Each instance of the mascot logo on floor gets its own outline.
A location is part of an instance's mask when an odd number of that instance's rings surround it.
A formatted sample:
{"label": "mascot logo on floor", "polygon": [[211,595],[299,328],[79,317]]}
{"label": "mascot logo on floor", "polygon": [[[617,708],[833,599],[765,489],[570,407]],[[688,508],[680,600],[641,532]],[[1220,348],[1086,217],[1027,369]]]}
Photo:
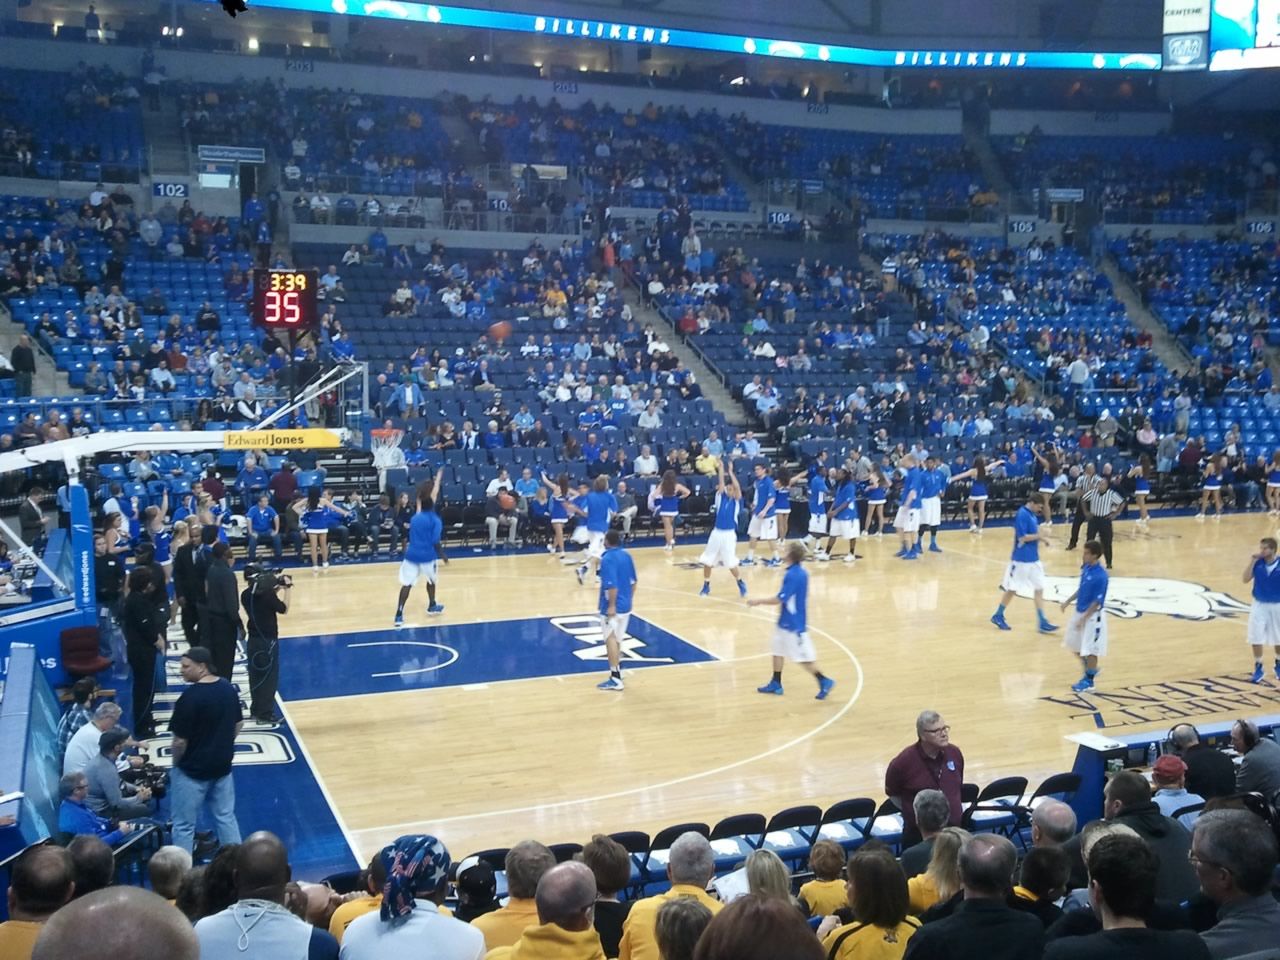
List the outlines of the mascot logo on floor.
{"label": "mascot logo on floor", "polygon": [[[1165,578],[1131,577],[1111,577],[1105,607],[1107,614],[1129,620],[1149,613],[1189,620],[1204,621],[1217,618],[1232,618],[1249,612],[1249,605],[1229,595],[1192,582]],[[1059,603],[1067,598],[1078,588],[1078,577],[1045,577],[1045,600]],[[1030,598],[1030,592],[1019,592],[1020,597]]]}

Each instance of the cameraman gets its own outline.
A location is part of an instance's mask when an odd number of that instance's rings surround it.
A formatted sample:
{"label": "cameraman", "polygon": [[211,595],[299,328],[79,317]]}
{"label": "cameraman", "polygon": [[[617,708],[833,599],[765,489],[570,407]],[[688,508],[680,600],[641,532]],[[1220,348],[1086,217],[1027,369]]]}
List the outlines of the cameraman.
{"label": "cameraman", "polygon": [[280,576],[277,571],[259,567],[250,567],[246,572],[246,588],[241,595],[241,602],[246,614],[246,645],[248,676],[251,695],[250,714],[255,721],[269,724],[275,722],[274,703],[279,678],[278,629],[278,615],[287,613],[292,582],[291,578]]}

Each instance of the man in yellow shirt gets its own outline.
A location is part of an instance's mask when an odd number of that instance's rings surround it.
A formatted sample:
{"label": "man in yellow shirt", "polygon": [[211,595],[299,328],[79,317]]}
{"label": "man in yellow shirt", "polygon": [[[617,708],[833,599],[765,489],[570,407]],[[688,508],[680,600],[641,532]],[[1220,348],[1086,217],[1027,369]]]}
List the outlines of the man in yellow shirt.
{"label": "man in yellow shirt", "polygon": [[0,924],[0,956],[6,960],[30,960],[36,941],[49,917],[70,900],[74,892],[74,864],[67,849],[50,845],[29,847],[17,859],[12,870],[8,896],[10,920]]}
{"label": "man in yellow shirt", "polygon": [[707,894],[706,889],[714,874],[714,853],[708,840],[698,833],[688,832],[681,835],[673,844],[669,851],[667,875],[673,886],[664,893],[637,901],[624,922],[618,960],[661,960],[654,933],[657,911],[667,901],[683,896],[691,897],[703,904],[715,914],[721,910],[722,904]]}
{"label": "man in yellow shirt", "polygon": [[504,866],[509,896],[507,904],[498,910],[475,918],[471,923],[484,934],[486,950],[491,951],[499,947],[512,946],[518,941],[527,928],[539,924],[535,897],[539,881],[546,872],[555,866],[555,857],[547,847],[537,841],[525,840],[511,848],[506,855]]}
{"label": "man in yellow shirt", "polygon": [[594,911],[597,895],[597,886],[591,869],[581,862],[567,862],[550,868],[541,878],[535,891],[539,925],[526,929],[515,945],[490,951],[485,960],[605,960],[600,938],[594,927]]}
{"label": "man in yellow shirt", "polygon": [[382,862],[381,854],[377,854],[372,858],[364,875],[366,890],[365,895],[346,901],[335,909],[328,926],[328,931],[340,944],[349,925],[356,919],[380,908],[383,898],[382,892],[386,882],[386,872]]}

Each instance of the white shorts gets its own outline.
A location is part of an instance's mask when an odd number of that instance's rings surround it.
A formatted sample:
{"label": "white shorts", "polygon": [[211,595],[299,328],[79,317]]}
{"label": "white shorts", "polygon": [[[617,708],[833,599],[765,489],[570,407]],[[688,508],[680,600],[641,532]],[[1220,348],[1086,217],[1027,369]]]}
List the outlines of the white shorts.
{"label": "white shorts", "polygon": [[570,542],[577,544],[587,544],[589,541],[589,535],[590,533],[584,525],[580,525],[575,527],[570,536]]}
{"label": "white shorts", "polygon": [[414,586],[420,577],[425,578],[428,583],[435,584],[437,580],[437,560],[425,563],[417,563],[407,560],[402,560],[398,575],[401,586],[408,587]]}
{"label": "white shorts", "polygon": [[970,495],[968,498],[969,501],[974,502],[986,502],[988,499],[988,495],[985,494],[977,496]]}
{"label": "white shorts", "polygon": [[835,539],[857,539],[860,535],[860,522],[856,517],[849,520],[832,519],[829,524],[830,529],[829,536]]}
{"label": "white shorts", "polygon": [[921,511],[913,508],[899,507],[893,522],[894,527],[900,532],[912,533],[918,531],[921,521]]}
{"label": "white shorts", "polygon": [[588,531],[587,550],[588,555],[594,557],[598,558],[602,556],[604,552],[605,531]]}
{"label": "white shorts", "polygon": [[791,509],[788,505],[788,507],[775,509],[775,516],[787,516],[791,513]]}
{"label": "white shorts", "polygon": [[604,637],[613,636],[621,643],[626,637],[631,613],[618,613],[611,617],[600,615],[601,627]]}
{"label": "white shorts", "polygon": [[1092,616],[1086,617],[1085,613],[1073,610],[1064,636],[1063,647],[1082,657],[1107,655],[1108,631],[1104,610],[1100,610]]}
{"label": "white shorts", "polygon": [[941,522],[941,499],[938,497],[927,497],[922,500],[921,507],[921,516],[920,520],[921,524],[933,527],[939,526]]}
{"label": "white shorts", "polygon": [[762,518],[753,513],[750,520],[748,530],[749,537],[753,539],[777,540],[777,526],[776,517],[768,517]]}
{"label": "white shorts", "polygon": [[736,555],[737,535],[735,530],[712,529],[704,551],[699,560],[701,566],[713,568],[720,565],[730,569],[735,569],[738,565],[738,560]]}
{"label": "white shorts", "polygon": [[1280,603],[1262,603],[1255,600],[1250,609],[1247,631],[1247,642],[1252,645],[1280,648]]}
{"label": "white shorts", "polygon": [[798,663],[812,663],[816,661],[816,652],[812,642],[807,633],[798,633],[778,627],[775,631],[772,640],[771,651],[774,656],[784,657]]}
{"label": "white shorts", "polygon": [[827,533],[828,525],[828,518],[824,512],[810,515],[808,530],[809,534],[824,535]]}
{"label": "white shorts", "polygon": [[314,536],[326,535],[329,531],[329,528],[311,529],[309,528],[304,531],[307,535]]}
{"label": "white shorts", "polygon": [[1045,577],[1043,567],[1040,562],[1025,562],[1011,561],[1001,583],[1001,590],[1019,593],[1028,593],[1043,592],[1045,585]]}

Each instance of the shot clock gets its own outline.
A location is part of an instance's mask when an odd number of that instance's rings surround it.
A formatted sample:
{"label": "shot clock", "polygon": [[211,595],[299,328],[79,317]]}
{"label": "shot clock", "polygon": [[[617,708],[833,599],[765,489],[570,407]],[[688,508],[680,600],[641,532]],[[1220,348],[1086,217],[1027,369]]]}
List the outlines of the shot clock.
{"label": "shot clock", "polygon": [[252,320],[257,326],[287,333],[302,333],[315,329],[318,324],[317,296],[318,274],[315,270],[259,269],[253,271],[253,291]]}

